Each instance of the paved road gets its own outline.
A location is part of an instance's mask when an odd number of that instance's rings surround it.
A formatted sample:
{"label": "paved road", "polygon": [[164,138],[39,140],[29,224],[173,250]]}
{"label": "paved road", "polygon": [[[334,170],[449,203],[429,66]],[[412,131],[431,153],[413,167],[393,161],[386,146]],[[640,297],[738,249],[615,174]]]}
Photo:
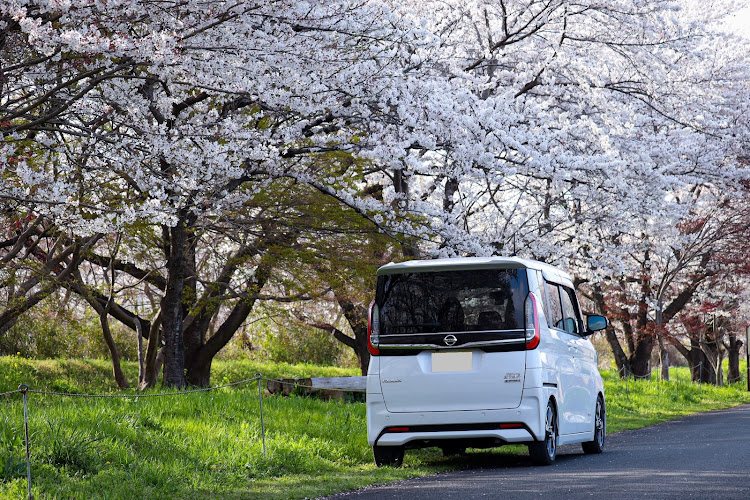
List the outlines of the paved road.
{"label": "paved road", "polygon": [[559,447],[556,463],[548,467],[534,467],[526,456],[487,456],[491,462],[478,469],[451,472],[329,497],[336,500],[372,500],[395,499],[424,500],[495,498],[504,500],[529,499],[589,499],[594,498],[620,500],[639,498],[662,499],[741,499],[750,500],[750,404],[734,408],[696,415],[634,431],[627,431],[607,436],[605,453],[601,455],[583,455],[578,445]]}

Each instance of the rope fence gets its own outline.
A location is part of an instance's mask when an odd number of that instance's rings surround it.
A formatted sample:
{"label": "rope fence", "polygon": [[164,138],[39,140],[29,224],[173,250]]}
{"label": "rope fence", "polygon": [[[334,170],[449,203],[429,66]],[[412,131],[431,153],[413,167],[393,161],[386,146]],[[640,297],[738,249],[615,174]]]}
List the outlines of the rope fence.
{"label": "rope fence", "polygon": [[262,447],[264,457],[267,456],[263,402],[264,389],[262,382],[265,381],[267,386],[275,384],[276,388],[283,388],[276,393],[287,395],[298,389],[304,390],[309,394],[315,392],[335,391],[352,392],[364,392],[364,389],[356,388],[333,388],[311,383],[309,378],[305,379],[299,379],[267,378],[258,373],[254,377],[230,383],[203,388],[189,389],[169,392],[124,394],[92,394],[39,390],[33,389],[25,384],[19,385],[18,389],[0,393],[0,398],[21,394],[23,401],[24,429],[24,442],[26,450],[26,467],[28,500],[33,500],[31,468],[31,448],[29,428],[29,395],[35,395],[53,397],[88,399],[125,399],[136,400],[144,398],[180,397],[200,393],[206,393],[222,389],[257,383],[258,389],[259,409]]}
{"label": "rope fence", "polygon": [[[636,375],[625,366],[624,366],[618,370],[618,376],[625,381],[626,396],[629,402],[630,400],[629,381],[631,378],[635,380],[654,380],[653,375],[654,371],[652,367],[649,366],[650,369],[648,373],[643,375]],[[697,365],[690,367],[691,374],[691,378],[697,373],[697,381],[699,388],[699,393],[702,398],[702,382],[701,375],[703,368],[703,363],[701,360]],[[676,382],[679,386],[680,381],[679,378],[679,372],[675,374],[676,378]],[[663,382],[662,378],[658,377],[655,382]]]}
{"label": "rope fence", "polygon": [[[638,375],[629,370],[627,366],[624,366],[618,370],[618,374],[621,378],[625,378],[644,379],[649,380],[653,379],[654,369],[651,367],[649,367],[649,373],[642,375]],[[697,382],[701,383],[700,373],[702,372],[703,368],[703,362],[699,362],[697,365],[690,367],[691,375],[692,376],[694,371],[698,373]],[[679,382],[679,372],[675,374]],[[656,380],[662,380],[660,378]]]}

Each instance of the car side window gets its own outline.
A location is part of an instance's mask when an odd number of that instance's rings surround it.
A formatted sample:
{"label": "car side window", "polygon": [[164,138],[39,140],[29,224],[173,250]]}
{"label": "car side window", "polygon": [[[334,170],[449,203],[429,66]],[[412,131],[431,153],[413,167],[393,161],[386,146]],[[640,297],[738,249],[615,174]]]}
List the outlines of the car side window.
{"label": "car side window", "polygon": [[578,334],[580,321],[575,293],[573,289],[561,285],[561,291],[563,311],[563,329],[570,333]]}
{"label": "car side window", "polygon": [[549,313],[548,318],[549,326],[561,329],[563,329],[562,323],[563,317],[563,313],[559,290],[556,284],[547,282],[545,281],[546,294],[548,299]]}

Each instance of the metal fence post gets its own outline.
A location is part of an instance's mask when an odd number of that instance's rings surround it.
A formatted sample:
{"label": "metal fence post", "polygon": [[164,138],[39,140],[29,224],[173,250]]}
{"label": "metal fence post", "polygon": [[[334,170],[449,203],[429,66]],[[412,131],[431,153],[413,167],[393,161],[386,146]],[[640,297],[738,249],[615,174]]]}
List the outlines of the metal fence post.
{"label": "metal fence post", "polygon": [[28,417],[28,399],[27,392],[29,387],[25,384],[20,384],[18,388],[19,392],[21,392],[23,396],[24,423],[25,431],[26,460],[27,462],[27,483],[28,499],[33,500],[33,495],[31,485],[31,471],[30,448],[29,428]]}
{"label": "metal fence post", "polygon": [[265,437],[265,435],[263,409],[262,399],[263,395],[261,382],[263,379],[261,373],[257,373],[256,376],[258,388],[259,400],[260,413],[261,427],[262,440],[263,452],[265,458],[267,455]]}

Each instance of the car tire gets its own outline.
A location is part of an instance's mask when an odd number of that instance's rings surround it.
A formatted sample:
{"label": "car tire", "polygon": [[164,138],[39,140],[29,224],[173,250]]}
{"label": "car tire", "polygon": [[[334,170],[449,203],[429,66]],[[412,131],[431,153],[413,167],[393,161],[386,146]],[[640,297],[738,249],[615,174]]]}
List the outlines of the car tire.
{"label": "car tire", "polygon": [[606,414],[603,399],[599,397],[596,404],[594,427],[594,439],[591,441],[582,443],[583,452],[587,454],[601,454],[604,450],[604,441],[606,433]]}
{"label": "car tire", "polygon": [[547,406],[545,421],[545,433],[544,440],[531,443],[528,445],[531,461],[538,465],[550,465],[554,463],[556,456],[557,423],[555,406],[550,399]]}
{"label": "car tire", "polygon": [[373,453],[375,462],[378,467],[387,466],[399,467],[402,465],[404,456],[404,446],[377,446],[373,446]]}

